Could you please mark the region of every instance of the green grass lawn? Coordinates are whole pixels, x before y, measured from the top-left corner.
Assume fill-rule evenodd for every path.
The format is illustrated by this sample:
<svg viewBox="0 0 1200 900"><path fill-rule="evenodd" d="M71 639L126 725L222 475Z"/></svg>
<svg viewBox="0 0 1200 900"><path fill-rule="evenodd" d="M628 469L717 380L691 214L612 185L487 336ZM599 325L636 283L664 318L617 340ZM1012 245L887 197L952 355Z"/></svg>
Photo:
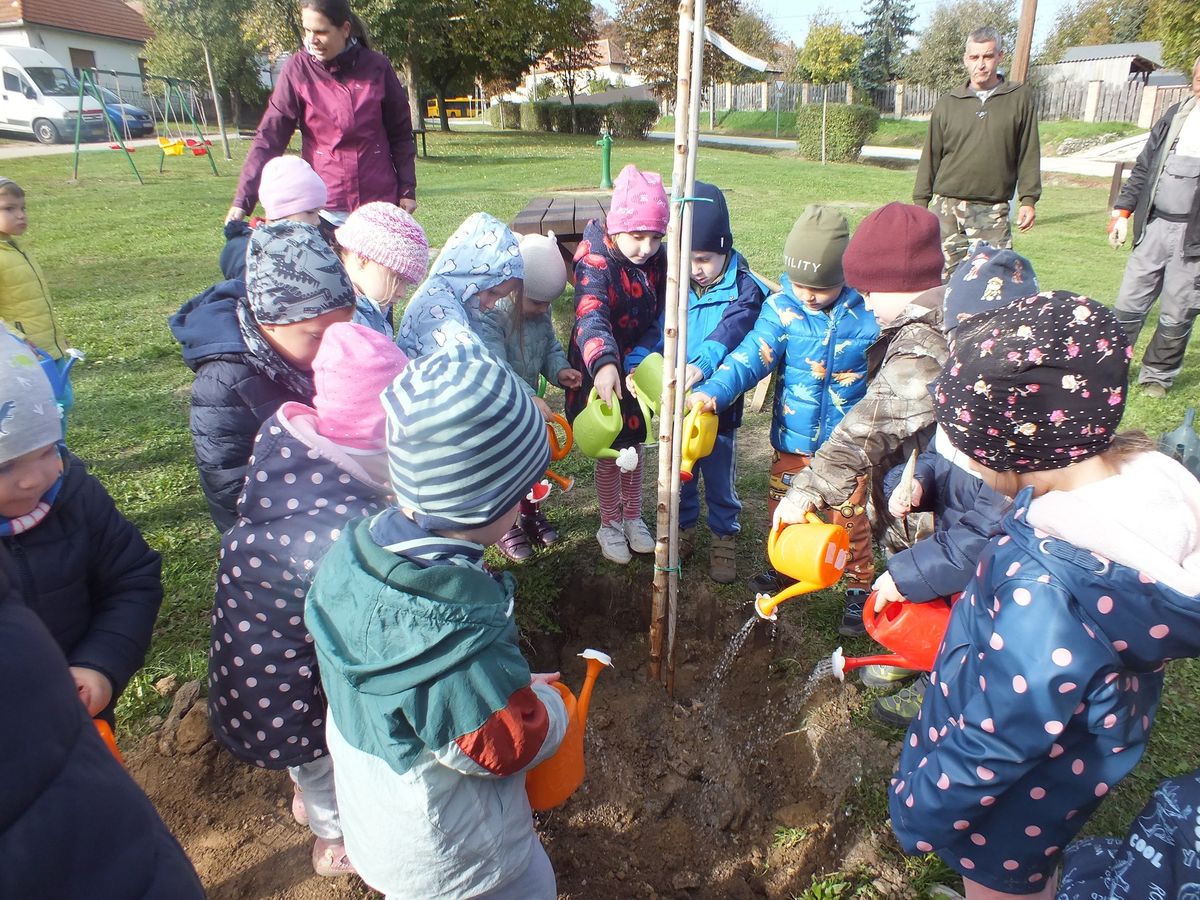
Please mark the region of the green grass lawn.
<svg viewBox="0 0 1200 900"><path fill-rule="evenodd" d="M187 426L189 373L165 320L185 300L220 278L216 257L223 243L221 222L235 187L237 164L218 159L221 177L212 177L206 159L168 158L165 175L157 175L158 153L136 152L146 185L134 181L121 154L98 151L83 156L80 183L70 183L70 156L7 160L3 173L26 187L31 225L27 240L46 271L67 336L88 355L77 373L77 406L71 418L69 440L165 559L166 599L148 664L130 686L119 709L124 730L135 732L164 707L151 685L171 672L184 679L203 678L217 540L198 487ZM418 161L420 220L437 246L468 213L482 209L508 220L533 196L554 189L595 187L601 170L593 138L510 133L429 133L430 159ZM781 247L794 219L809 202L838 205L855 225L872 207L911 196L912 172L870 166L808 163L791 156L703 148L697 175L726 189L737 245L756 269L774 278L781 272ZM1107 184L1049 183L1032 233L1017 239L1017 249L1033 259L1044 287L1076 290L1112 302L1128 253L1112 251L1105 242ZM1200 665L1182 661L1171 665L1163 708L1147 759L1106 803L1091 827L1103 831L1121 831L1160 778L1195 767L1200 756ZM1176 391L1154 404L1133 390L1125 425L1160 433L1175 426L1188 405L1200 405L1197 351L1191 352ZM618 142L613 151L614 171L630 162L669 174L673 149L666 144ZM764 473L745 472L743 493L764 490ZM530 571L529 579L551 589L562 581L555 573ZM596 556L590 532L576 537L582 553ZM579 475L588 470L586 462L569 460Z"/></svg>

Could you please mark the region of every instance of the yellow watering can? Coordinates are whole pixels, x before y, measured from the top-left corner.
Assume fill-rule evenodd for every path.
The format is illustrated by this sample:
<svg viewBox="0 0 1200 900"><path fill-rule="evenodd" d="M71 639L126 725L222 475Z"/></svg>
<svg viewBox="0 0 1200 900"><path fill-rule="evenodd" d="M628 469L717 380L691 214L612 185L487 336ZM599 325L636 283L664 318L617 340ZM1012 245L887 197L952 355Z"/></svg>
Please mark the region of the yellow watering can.
<svg viewBox="0 0 1200 900"><path fill-rule="evenodd" d="M768 558L776 570L794 579L796 583L775 595L757 594L754 602L755 610L761 618L772 620L777 617L776 607L782 602L796 596L821 590L831 586L841 578L849 555L849 532L843 527L827 523L814 513L809 512L804 523L793 524L781 523L773 529L768 539Z"/></svg>
<svg viewBox="0 0 1200 900"><path fill-rule="evenodd" d="M636 394L645 409L654 415L658 415L663 386L664 357L658 352L647 355L632 373L632 380L636 389Z"/></svg>
<svg viewBox="0 0 1200 900"><path fill-rule="evenodd" d="M718 417L715 413L704 411L702 406L693 406L684 420L680 437L681 445L681 480L685 482L692 480L692 469L698 460L710 454L714 448L718 430Z"/></svg>
<svg viewBox="0 0 1200 900"><path fill-rule="evenodd" d="M531 807L538 811L545 811L563 804L583 782L585 773L584 748L584 734L592 690L601 671L613 663L607 654L596 650L588 649L578 655L587 661L587 672L577 701L570 689L558 681L551 685L562 694L568 717L568 725L559 749L550 757L526 773L526 788Z"/></svg>
<svg viewBox="0 0 1200 900"><path fill-rule="evenodd" d="M619 402L604 403L594 386L589 395L587 404L576 417L572 425L575 444L585 456L598 459L617 459L618 451L612 449L612 444L624 428L624 421ZM639 395L637 399L647 422L650 414L644 399Z"/></svg>

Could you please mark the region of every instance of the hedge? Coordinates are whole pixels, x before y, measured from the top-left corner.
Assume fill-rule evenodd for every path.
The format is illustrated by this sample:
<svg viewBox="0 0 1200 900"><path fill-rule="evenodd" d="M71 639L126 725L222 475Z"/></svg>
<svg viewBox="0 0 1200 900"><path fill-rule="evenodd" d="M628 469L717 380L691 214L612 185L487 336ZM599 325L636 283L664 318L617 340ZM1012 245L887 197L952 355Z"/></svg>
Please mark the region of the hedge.
<svg viewBox="0 0 1200 900"><path fill-rule="evenodd" d="M851 105L830 103L827 107L826 122L826 159L830 161L853 161L857 159L862 147L879 124L880 113L872 107L855 104ZM799 104L796 111L799 154L808 159L821 160L822 104Z"/></svg>
<svg viewBox="0 0 1200 900"><path fill-rule="evenodd" d="M658 120L660 113L658 105L654 100L623 100L608 107L610 125L614 137L644 140L653 124Z"/></svg>
<svg viewBox="0 0 1200 900"><path fill-rule="evenodd" d="M575 128L572 129L571 105L555 101L526 103L520 105L520 126L522 130L554 131L559 133L600 134L607 123L615 138L644 139L650 128L659 116L658 105L652 101L630 101L626 100L612 105L575 104Z"/></svg>
<svg viewBox="0 0 1200 900"><path fill-rule="evenodd" d="M488 108L487 114L490 124L497 128L503 127L511 129L518 129L522 127L521 116L521 104L508 101L501 101ZM503 114L503 123L500 121Z"/></svg>

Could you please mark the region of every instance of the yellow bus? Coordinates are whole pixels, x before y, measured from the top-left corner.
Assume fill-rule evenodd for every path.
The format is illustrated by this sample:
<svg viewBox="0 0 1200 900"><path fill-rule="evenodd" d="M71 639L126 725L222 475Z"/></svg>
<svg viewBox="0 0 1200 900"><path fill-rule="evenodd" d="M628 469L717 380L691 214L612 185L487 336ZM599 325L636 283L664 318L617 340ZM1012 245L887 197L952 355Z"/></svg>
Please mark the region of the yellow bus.
<svg viewBox="0 0 1200 900"><path fill-rule="evenodd" d="M445 99L447 117L451 118L472 117L476 115L476 108L480 105L478 99L464 96L456 98L449 98ZM427 100L426 113L427 118L438 118L440 114L437 97Z"/></svg>

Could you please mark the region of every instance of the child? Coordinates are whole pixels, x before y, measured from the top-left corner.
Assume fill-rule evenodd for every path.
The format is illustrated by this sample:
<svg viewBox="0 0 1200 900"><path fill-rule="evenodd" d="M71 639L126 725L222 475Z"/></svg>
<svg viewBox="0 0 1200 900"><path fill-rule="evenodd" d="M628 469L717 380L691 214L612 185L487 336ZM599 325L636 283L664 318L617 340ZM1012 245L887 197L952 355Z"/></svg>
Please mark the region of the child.
<svg viewBox="0 0 1200 900"><path fill-rule="evenodd" d="M713 373L697 387L691 403L706 403L724 417L741 414L742 394L777 368L781 372L774 399L771 439L774 450L768 506L771 515L796 473L807 466L813 453L866 391L867 350L880 332L874 318L865 309L861 295L844 283L842 260L849 238L848 224L840 212L810 204L796 221L784 246L781 290L768 298L750 332ZM845 516L833 509L832 519L850 529L855 549L853 591L869 585L862 560L870 558L870 527L862 511ZM759 582L763 590L777 590L781 585L771 570ZM866 491L862 487L850 502L862 506ZM697 204L693 216L706 205ZM689 320L689 345L693 337Z"/></svg>
<svg viewBox="0 0 1200 900"><path fill-rule="evenodd" d="M564 388L578 388L582 380L581 372L571 367L555 333L550 304L563 293L567 279L566 267L556 239L551 235L523 235L519 241L524 272L523 289L512 300L503 300L482 316L481 331L484 343L497 359L505 360L520 379L545 421L551 421L552 409L537 392L540 378ZM522 500L518 523L497 542L497 548L509 559L518 562L530 558L533 552L530 545L551 546L559 539L558 533L540 510L540 502L528 496Z"/></svg>
<svg viewBox="0 0 1200 900"><path fill-rule="evenodd" d="M972 575L980 554L998 525L1009 501L988 487L971 468L967 457L952 447L943 429L938 428L930 446L919 455L909 503L896 494L905 465L898 465L884 478L889 514L900 518L914 511L931 511L934 516L934 534L897 553L888 560L888 570L875 581L875 612L880 613L889 602L923 602L960 593ZM968 319L1039 291L1032 263L1015 252L979 242L951 277L944 295L944 323L950 337ZM904 728L917 713L929 678L922 672L914 683L892 695L874 700L872 714L887 725ZM912 670L886 666L869 666L859 671L863 682L873 687L888 686L912 676Z"/></svg>
<svg viewBox="0 0 1200 900"><path fill-rule="evenodd" d="M9 333L0 331L0 540L13 559L19 598L42 619L67 658L80 699L91 717L102 717L112 726L115 705L128 680L142 666L163 595L160 556L147 545L136 528L121 515L101 483L61 443L61 416L50 385L26 344Z"/></svg>
<svg viewBox="0 0 1200 900"><path fill-rule="evenodd" d="M488 213L474 213L465 220L447 242L431 268L431 273L410 300L398 329L398 344L410 359L414 359L457 341L479 342L480 315L520 287L524 272L517 239L507 227Z"/></svg>
<svg viewBox="0 0 1200 900"><path fill-rule="evenodd" d="M191 432L202 486L214 523L222 533L233 524L254 437L262 423L285 402L311 403L313 392L311 369L324 329L337 322L351 319L356 297L343 267L314 226L284 220L254 229L247 254L247 284L234 280L219 283L186 303L170 320L171 332L182 345L184 362L196 372L191 395Z"/></svg>
<svg viewBox="0 0 1200 900"><path fill-rule="evenodd" d="M953 352L934 388L938 422L992 488L1016 498L999 535L988 545L962 598L955 605L923 705L904 742L890 798L892 825L905 851L935 852L965 878L967 898L1053 897L1053 875L1064 847L1104 797L1138 763L1160 698L1165 660L1200 655L1200 484L1142 435L1115 435L1123 412L1131 347L1111 310L1089 299L1058 291L1021 299L958 330Z"/></svg>
<svg viewBox="0 0 1200 900"><path fill-rule="evenodd" d="M571 367L583 373L580 387L566 391L566 414L571 421L585 407L593 385L604 402L620 401L625 426L612 445L614 449L634 448L637 463L628 472L609 459L597 459L594 472L602 522L596 536L604 557L621 565L630 562L631 553L652 554L656 542L641 517L643 456L640 448L649 428L631 391L622 390L622 379L659 343L666 288L666 254L661 245L669 221L669 208L661 177L628 164L617 177L605 227L595 220L589 222L575 253L575 295L576 323L568 351Z"/></svg>
<svg viewBox="0 0 1200 900"><path fill-rule="evenodd" d="M68 355L67 342L56 320L45 278L40 267L28 251L17 244L16 239L26 232L28 225L26 214L26 196L24 190L11 179L0 177L0 318L13 330L24 335L32 344L57 362Z"/></svg>
<svg viewBox="0 0 1200 900"><path fill-rule="evenodd" d="M534 831L523 773L555 752L566 727L563 698L550 684L558 675L531 675L520 651L513 613L514 583L508 572L494 578L483 566L483 547L499 539L516 519L520 499L543 474L550 459L542 417L509 369L476 344L455 342L445 349L412 361L384 394L394 506L371 518L353 521L327 554L307 599L306 622L314 638L328 704L327 731L346 846L360 876L372 887L394 898L506 897L551 900L556 897L553 869Z"/></svg>
<svg viewBox="0 0 1200 900"><path fill-rule="evenodd" d="M320 220L319 213L327 203L327 187L303 157L286 155L270 159L263 168L259 197L268 223L285 219L318 227ZM221 270L226 279L246 280L246 256L253 224L241 219L228 221L224 227L226 241L219 258Z"/></svg>
<svg viewBox="0 0 1200 900"><path fill-rule="evenodd" d="M352 517L371 515L386 506L386 456L384 442L384 412L378 395L404 367L405 357L388 338L356 323L336 323L326 331L313 365L316 393L311 407L289 401L259 429L239 506L239 519L222 539L209 657L209 715L215 738L240 760L267 768L287 767L296 785L292 810L317 835L312 856L316 873L328 876L349 873L322 724L325 706L310 638L303 625L304 597L325 552Z"/></svg>
<svg viewBox="0 0 1200 900"><path fill-rule="evenodd" d="M359 297L355 319L389 337L393 337L392 308L402 297L407 288L421 282L428 268L428 241L422 228L408 212L390 202L374 201L356 209L334 233L341 259Z"/></svg>
<svg viewBox="0 0 1200 900"><path fill-rule="evenodd" d="M843 258L846 281L860 291L882 330L867 352L867 389L865 395L843 418L813 456L808 467L796 473L776 512L776 520L789 523L803 521L807 512L825 506L837 508L844 515L861 515L870 482L872 504L877 515L876 532L887 524L886 501L882 493L882 474L927 442L933 423L933 405L926 386L935 378L948 353L942 329L942 302L940 233L936 215L919 207L893 202L868 215L850 240ZM854 553L852 576L856 586L847 591L839 633L849 636L864 633L863 608L875 570L868 546L867 553ZM891 541L905 547L905 535L894 535Z"/></svg>

